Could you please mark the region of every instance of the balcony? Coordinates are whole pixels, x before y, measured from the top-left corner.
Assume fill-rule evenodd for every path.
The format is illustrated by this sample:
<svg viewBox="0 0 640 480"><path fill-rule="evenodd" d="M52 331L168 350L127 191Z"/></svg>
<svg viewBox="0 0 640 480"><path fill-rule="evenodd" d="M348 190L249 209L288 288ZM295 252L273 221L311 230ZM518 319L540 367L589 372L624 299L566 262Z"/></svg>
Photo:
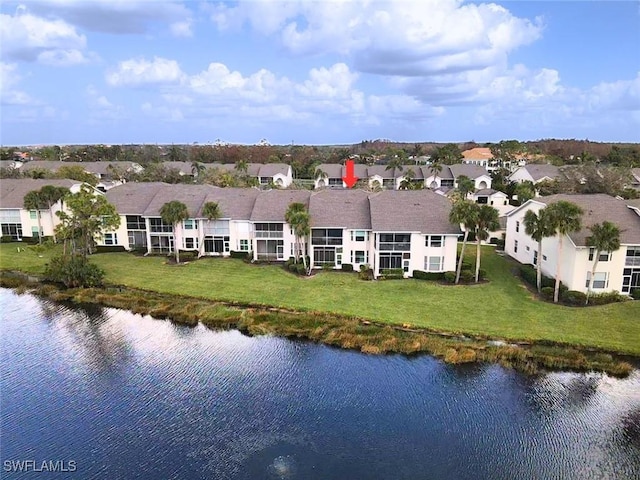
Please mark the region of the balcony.
<svg viewBox="0 0 640 480"><path fill-rule="evenodd" d="M640 257L626 257L625 264L626 267L640 267Z"/></svg>
<svg viewBox="0 0 640 480"><path fill-rule="evenodd" d="M254 234L255 234L255 238L267 238L282 239L283 237L283 232L281 231L255 231Z"/></svg>
<svg viewBox="0 0 640 480"><path fill-rule="evenodd" d="M402 242L404 243L380 243L379 246L379 250L382 251L409 251L410 249L410 243L406 243Z"/></svg>

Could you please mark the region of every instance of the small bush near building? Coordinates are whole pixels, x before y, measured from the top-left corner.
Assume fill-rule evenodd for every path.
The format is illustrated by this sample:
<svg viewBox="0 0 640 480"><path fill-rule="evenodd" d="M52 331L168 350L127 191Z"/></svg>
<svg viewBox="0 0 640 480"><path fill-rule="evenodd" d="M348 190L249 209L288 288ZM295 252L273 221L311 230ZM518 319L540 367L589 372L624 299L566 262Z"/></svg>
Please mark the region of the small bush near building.
<svg viewBox="0 0 640 480"><path fill-rule="evenodd" d="M96 265L90 263L81 256L77 255L69 256L61 256L52 257L51 262L46 265L44 275L46 280L64 285L68 288L85 287L98 287L102 285L105 272Z"/></svg>
<svg viewBox="0 0 640 480"><path fill-rule="evenodd" d="M541 295L545 300L552 301L554 297L554 288L552 287L543 287L541 290Z"/></svg>
<svg viewBox="0 0 640 480"><path fill-rule="evenodd" d="M534 288L537 288L537 273L536 268L532 265L520 265L520 277L529 285ZM542 275L541 284L542 288L547 287L555 288L555 279L544 275ZM559 287L560 293L568 290L566 286L561 282Z"/></svg>
<svg viewBox="0 0 640 480"><path fill-rule="evenodd" d="M631 293L631 297L636 300L640 300L640 289L636 288L638 289L634 289Z"/></svg>
<svg viewBox="0 0 640 480"><path fill-rule="evenodd" d="M180 255L180 261L182 262L193 261L197 259L198 257L198 250L180 250L179 257Z"/></svg>
<svg viewBox="0 0 640 480"><path fill-rule="evenodd" d="M387 279L400 279L404 278L404 273L402 269L383 269L382 268L381 273L382 278Z"/></svg>
<svg viewBox="0 0 640 480"><path fill-rule="evenodd" d="M125 247L123 246L111 245L106 245L102 246L96 246L96 253L107 253L118 252L122 252L126 251Z"/></svg>
<svg viewBox="0 0 640 480"><path fill-rule="evenodd" d="M470 283L475 281L475 272L474 272L470 270L463 269L461 272L460 277L460 281L463 283Z"/></svg>
<svg viewBox="0 0 640 480"><path fill-rule="evenodd" d="M608 292L606 293L598 293L594 294L592 293L589 297L589 305L603 305L607 304L627 301L629 299L624 295L622 295L617 292Z"/></svg>
<svg viewBox="0 0 640 480"><path fill-rule="evenodd" d="M326 271L330 271L334 269L334 266L331 264L323 264L322 266L322 270Z"/></svg>
<svg viewBox="0 0 640 480"><path fill-rule="evenodd" d="M244 251L230 251L230 256L231 258L242 259L244 260L248 258L248 252Z"/></svg>
<svg viewBox="0 0 640 480"><path fill-rule="evenodd" d="M572 306L581 306L585 305L586 301L586 294L582 292L573 290L568 290L563 293L561 299L562 303Z"/></svg>
<svg viewBox="0 0 640 480"><path fill-rule="evenodd" d="M449 271L450 272L445 272L443 276L445 282L448 283L453 284L455 283L456 273L457 272L453 272Z"/></svg>
<svg viewBox="0 0 640 480"><path fill-rule="evenodd" d="M342 271L347 272L353 272L354 270L353 266L352 264L348 264L344 263L346 264L342 264Z"/></svg>
<svg viewBox="0 0 640 480"><path fill-rule="evenodd" d="M306 275L306 269L304 265L302 264L297 264L296 267L296 272L300 275Z"/></svg>
<svg viewBox="0 0 640 480"><path fill-rule="evenodd" d="M413 278L421 280L434 281L441 281L444 279L445 273L427 272L419 270L414 270L412 273Z"/></svg>
<svg viewBox="0 0 640 480"><path fill-rule="evenodd" d="M360 270L358 274L359 278L366 281L369 281L374 279L374 273L372 269L371 269L369 265L360 265Z"/></svg>

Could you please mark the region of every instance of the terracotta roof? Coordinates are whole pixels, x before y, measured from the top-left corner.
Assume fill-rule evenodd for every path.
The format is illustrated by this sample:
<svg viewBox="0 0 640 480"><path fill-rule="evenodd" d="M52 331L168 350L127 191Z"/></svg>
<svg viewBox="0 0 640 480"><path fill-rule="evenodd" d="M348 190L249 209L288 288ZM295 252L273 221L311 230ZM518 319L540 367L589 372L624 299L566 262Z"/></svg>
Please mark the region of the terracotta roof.
<svg viewBox="0 0 640 480"><path fill-rule="evenodd" d="M631 209L627 205L630 201L620 200L605 194L573 195L560 194L549 196L534 199L547 205L559 201L568 201L574 203L583 209L582 224L583 228L578 232L569 235L576 246L586 246L586 238L592 234L587 227L606 221L616 224L621 230L620 240L622 244L640 245L640 217Z"/></svg>
<svg viewBox="0 0 640 480"><path fill-rule="evenodd" d="M468 150L463 151L462 154L465 159L472 159L476 160L493 158L493 154L489 148L482 147L473 148Z"/></svg>

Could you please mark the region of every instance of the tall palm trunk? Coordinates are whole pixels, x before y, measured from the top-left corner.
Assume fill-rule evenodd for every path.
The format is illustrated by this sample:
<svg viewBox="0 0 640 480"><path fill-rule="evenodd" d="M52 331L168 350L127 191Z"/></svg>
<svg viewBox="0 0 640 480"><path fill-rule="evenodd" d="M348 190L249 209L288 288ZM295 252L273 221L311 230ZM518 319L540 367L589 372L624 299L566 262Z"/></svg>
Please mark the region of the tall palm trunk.
<svg viewBox="0 0 640 480"><path fill-rule="evenodd" d="M55 231L55 218L54 214L52 210L53 205L49 203L48 205L48 209L51 217L52 231L52 236L54 244L58 242L57 241Z"/></svg>
<svg viewBox="0 0 640 480"><path fill-rule="evenodd" d="M41 211L39 210L37 210L37 214L38 232L38 242L41 246L42 242L42 234L43 232L41 218Z"/></svg>
<svg viewBox="0 0 640 480"><path fill-rule="evenodd" d="M465 227L464 239L463 237L463 243L457 268L456 272L456 276L455 283L458 284L460 278L463 259L469 232Z"/></svg>
<svg viewBox="0 0 640 480"><path fill-rule="evenodd" d="M559 240L557 252L557 261L556 274L554 292L554 303L557 303L559 300L560 273L561 261L563 246L563 235L559 235Z"/></svg>
<svg viewBox="0 0 640 480"><path fill-rule="evenodd" d="M476 241L476 256L475 277L476 284L479 280L480 263L481 257L481 241L479 237L480 236L477 236Z"/></svg>
<svg viewBox="0 0 640 480"><path fill-rule="evenodd" d="M585 305L588 305L590 295L591 295L594 278L594 276L599 260L600 252L599 250L595 252L595 260L592 267L591 274L589 281L587 294L586 297Z"/></svg>
<svg viewBox="0 0 640 480"><path fill-rule="evenodd" d="M537 272L537 290L539 294L541 291L541 286L542 276L541 272L542 250L542 241L541 239L538 243L538 255L536 268Z"/></svg>

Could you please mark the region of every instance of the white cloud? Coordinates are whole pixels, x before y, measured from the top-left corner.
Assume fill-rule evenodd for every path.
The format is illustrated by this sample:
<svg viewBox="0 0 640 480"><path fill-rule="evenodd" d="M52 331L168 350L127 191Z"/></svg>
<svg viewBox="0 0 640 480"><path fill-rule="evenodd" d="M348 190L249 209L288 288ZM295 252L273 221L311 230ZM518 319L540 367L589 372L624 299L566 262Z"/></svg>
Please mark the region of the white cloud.
<svg viewBox="0 0 640 480"><path fill-rule="evenodd" d="M188 20L172 23L170 27L171 34L177 37L193 37L192 26L192 22L190 19Z"/></svg>
<svg viewBox="0 0 640 480"><path fill-rule="evenodd" d="M112 86L140 86L150 84L171 84L178 83L183 79L184 75L180 68L179 64L174 60L170 60L160 57L155 57L151 62L143 58L126 60L119 63L117 68L107 73L106 78L107 83Z"/></svg>
<svg viewBox="0 0 640 480"><path fill-rule="evenodd" d="M79 50L75 49L61 50L63 49L58 49L54 50L48 50L40 53L37 58L37 61L45 65L54 66L69 66L88 63L91 60ZM91 57L96 58L93 54Z"/></svg>
<svg viewBox="0 0 640 480"><path fill-rule="evenodd" d="M17 65L3 62L0 62L0 104L5 105L33 105L38 103L30 95L15 87L20 85L22 77L17 73Z"/></svg>
<svg viewBox="0 0 640 480"><path fill-rule="evenodd" d="M45 19L20 10L14 15L0 14L0 38L2 45L3 56L12 60L33 61L41 59L45 61L52 61L52 59L64 57L64 52L74 52L71 57L67 53L67 64L70 60L79 59L78 55L86 46L86 37L76 31L75 27L62 20L56 19Z"/></svg>
<svg viewBox="0 0 640 480"><path fill-rule="evenodd" d="M191 11L181 2L172 1L144 0L31 0L28 7L35 12L48 15L53 14L78 27L91 31L115 34L144 34L154 30L158 25L163 26L168 25L170 32L177 36L185 36L191 23Z"/></svg>

